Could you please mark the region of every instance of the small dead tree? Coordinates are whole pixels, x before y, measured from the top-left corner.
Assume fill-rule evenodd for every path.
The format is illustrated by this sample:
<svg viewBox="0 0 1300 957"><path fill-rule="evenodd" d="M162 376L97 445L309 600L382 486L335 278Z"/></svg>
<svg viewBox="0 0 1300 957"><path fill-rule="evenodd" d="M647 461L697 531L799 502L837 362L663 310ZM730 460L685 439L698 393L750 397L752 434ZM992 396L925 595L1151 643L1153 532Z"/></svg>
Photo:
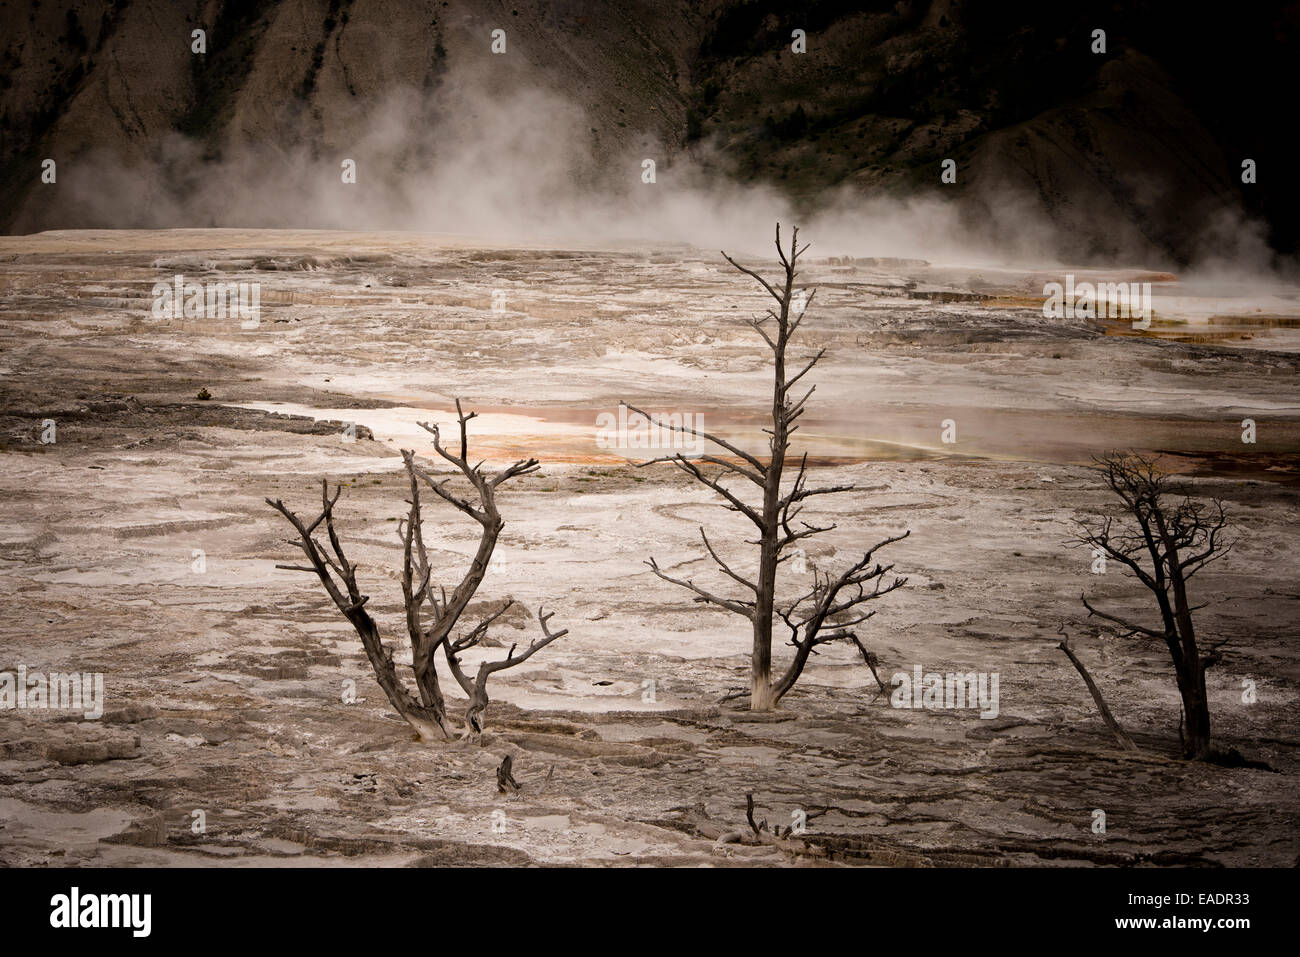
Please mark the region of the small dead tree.
<svg viewBox="0 0 1300 957"><path fill-rule="evenodd" d="M357 564L347 559L335 526L334 511L342 486L330 496L327 482L322 479L322 512L308 523L278 500L265 499L292 524L299 538L288 542L303 550L309 565L276 565L277 568L315 573L338 609L357 631L379 684L394 708L424 740L450 737L447 708L437 667L439 653L469 701L463 716L464 736L478 735L483 729L483 715L489 703L487 681L494 673L517 666L569 631L552 632L547 625L553 615L538 609L538 622L543 635L518 654L513 644L504 659L482 661L473 676L463 667L460 655L482 643L491 625L513 604L510 600L466 630L457 627L485 575L504 522L497 507L496 490L511 479L537 471L537 459L520 460L492 474L469 462L467 424L477 413L464 414L458 399L459 453L445 448L438 425L418 424L432 434L435 452L468 481L472 494L464 496L448 486L455 475L438 478L416 462L414 452L402 450L410 491L408 516L397 527L403 550L401 587L418 697L412 695L396 672L391 653L384 647L377 623L365 608L369 596L361 594L356 578ZM446 586L435 586L424 538L420 496L421 481L441 499L480 524L480 540L468 569L448 595ZM327 549L316 537L322 524L329 544Z"/></svg>
<svg viewBox="0 0 1300 957"><path fill-rule="evenodd" d="M777 601L778 570L794 554L787 550L805 540L836 528L835 524L817 525L798 519L809 498L854 491L851 485L809 487L806 451L799 460L793 483L783 484L791 439L815 386L798 396L795 388L825 355L824 349L809 357L796 373L786 374L787 352L816 293L815 289L796 306L797 261L809 247L799 248L795 228L788 252L782 246L779 223L776 228L776 250L785 275L774 284L722 253L728 263L757 282L776 305L748 321L773 353L773 380L768 455L765 460L716 435L657 418L635 406L626 406L662 428L694 436L717 446L717 454L686 455L679 453L642 462L639 466L670 462L724 499L722 506L745 517L757 530L758 559L756 580L742 575L720 556L702 527L700 533L704 549L719 571L742 589L738 597L728 597L666 573L652 556L646 563L659 578L693 592L696 601L720 607L749 620L753 633L749 698L751 711L771 711L796 683L817 647L837 640L854 644L874 673L875 656L864 648L853 628L876 614L860 606L904 585L907 578L889 577L895 565L881 565L875 557L879 550L908 536L909 531L884 539L838 573L814 568L811 585L791 600ZM794 652L788 664L774 679L772 664L772 634L778 619L788 629ZM761 504L748 504L731 485L745 482L761 491Z"/></svg>
<svg viewBox="0 0 1300 957"><path fill-rule="evenodd" d="M1070 645L1068 636L1062 627L1058 632L1062 638L1057 646L1066 656L1083 680L1105 724L1115 738L1120 747L1132 751L1138 750L1136 745L1110 710L1100 690L1085 666Z"/></svg>
<svg viewBox="0 0 1300 957"><path fill-rule="evenodd" d="M1219 661L1220 641L1203 654L1199 650L1191 614L1206 605L1192 605L1188 596L1188 582L1204 566L1224 556L1233 546L1223 537L1227 522L1223 503L1215 498L1208 504L1195 501L1171 485L1168 476L1159 471L1154 460L1133 453L1111 452L1095 459L1108 486L1121 499L1126 513L1118 520L1111 517L1081 521L1076 543L1094 548L1107 558L1120 562L1152 593L1160 614L1160 625L1150 626L1095 608L1084 595L1080 597L1089 614L1124 628L1124 637L1138 635L1164 642L1171 656L1182 704L1183 719L1180 723L1184 756L1202 760L1211 757L1210 720L1205 679L1206 669Z"/></svg>

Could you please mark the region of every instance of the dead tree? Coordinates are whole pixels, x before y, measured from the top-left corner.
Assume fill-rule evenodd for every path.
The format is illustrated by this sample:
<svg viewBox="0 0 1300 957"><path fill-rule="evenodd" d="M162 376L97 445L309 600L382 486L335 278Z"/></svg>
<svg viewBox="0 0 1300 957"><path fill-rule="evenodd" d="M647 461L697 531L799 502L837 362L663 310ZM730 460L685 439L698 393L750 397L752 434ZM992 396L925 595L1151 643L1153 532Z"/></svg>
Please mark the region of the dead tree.
<svg viewBox="0 0 1300 957"><path fill-rule="evenodd" d="M1174 488L1152 459L1130 453L1110 452L1096 459L1106 483L1122 502L1126 513L1118 521L1111 517L1082 521L1076 543L1098 549L1105 557L1122 563L1152 594L1160 614L1160 625L1149 626L1094 607L1084 595L1081 600L1089 614L1124 628L1124 637L1139 636L1164 642L1171 656L1182 704L1183 752L1186 757L1202 760L1211 757L1210 720L1205 678L1206 669L1219 660L1220 641L1204 655L1199 650L1191 614L1206 605L1192 605L1188 596L1188 581L1204 566L1224 556L1233 546L1223 537L1227 523L1223 503L1216 499L1207 504L1196 501Z"/></svg>
<svg viewBox="0 0 1300 957"><path fill-rule="evenodd" d="M512 772L512 756L507 753L497 771L497 781L498 793L511 794L519 792L522 788L514 778Z"/></svg>
<svg viewBox="0 0 1300 957"><path fill-rule="evenodd" d="M472 494L466 496L449 487L454 475L438 478L416 462L413 451L402 450L410 491L408 515L397 525L403 553L401 583L406 629L410 641L417 697L412 695L396 672L392 656L384 646L377 623L365 608L369 596L361 594L356 578L357 564L347 560L335 526L333 510L342 486L330 496L327 482L322 479L322 512L311 523L305 522L278 500L265 499L293 525L299 538L288 542L302 550L310 564L275 567L315 573L338 609L352 624L360 638L379 683L393 707L424 740L450 737L447 707L440 683L437 665L440 651L450 672L469 700L463 718L465 736L480 734L488 702L487 681L492 674L519 665L553 641L567 634L567 629L552 633L547 624L553 615L538 609L538 621L543 635L518 654L514 644L504 659L482 661L472 677L460 661L462 653L482 644L492 623L511 606L510 600L466 630L459 627L461 619L482 582L504 523L496 503L496 490L510 479L537 471L537 459L520 460L492 474L469 462L467 424L477 413L464 414L458 399L459 453L444 448L438 425L418 424L432 434L435 452L468 481ZM449 594L445 585L435 586L423 532L420 492L422 482L438 497L476 521L481 528L479 542L469 567ZM323 523L329 549L315 536Z"/></svg>
<svg viewBox="0 0 1300 957"><path fill-rule="evenodd" d="M693 592L696 601L720 607L749 620L753 633L749 698L751 711L771 711L796 683L817 647L837 640L855 644L869 665L875 662L852 629L876 614L860 606L902 586L907 578L887 579L895 566L876 562L877 551L911 534L907 531L867 548L861 558L836 573L814 568L812 584L791 600L777 601L779 567L791 557L790 547L835 528L835 524L817 525L798 519L808 499L852 491L853 485L809 487L806 452L800 457L793 483L783 484L791 439L815 386L797 397L796 387L824 356L824 349L806 359L796 373L786 374L787 352L817 291L813 289L795 315L797 263L808 247L798 248L796 227L788 252L782 246L779 223L776 228L776 248L785 275L774 284L722 253L728 263L757 282L776 305L748 321L773 353L773 379L768 454L764 459L720 437L683 425L660 421L643 410L627 406L661 427L700 438L717 447L717 454L686 455L679 453L637 464L671 463L722 497L724 507L741 515L757 529L758 538L746 543L758 546L757 579L746 578L720 556L702 527L700 533L704 549L719 571L741 589L739 596L729 597L663 571L652 556L647 563L657 577ZM773 677L772 652L773 627L778 621L788 628L794 652L786 667ZM748 504L733 483L747 484L761 491L761 504Z"/></svg>
<svg viewBox="0 0 1300 957"><path fill-rule="evenodd" d="M1137 751L1137 746L1113 715L1099 689L1085 666L1070 646L1068 637L1062 628L1060 632L1062 638L1057 647L1065 654L1083 680L1099 711L1104 722L1120 746L1126 750Z"/></svg>

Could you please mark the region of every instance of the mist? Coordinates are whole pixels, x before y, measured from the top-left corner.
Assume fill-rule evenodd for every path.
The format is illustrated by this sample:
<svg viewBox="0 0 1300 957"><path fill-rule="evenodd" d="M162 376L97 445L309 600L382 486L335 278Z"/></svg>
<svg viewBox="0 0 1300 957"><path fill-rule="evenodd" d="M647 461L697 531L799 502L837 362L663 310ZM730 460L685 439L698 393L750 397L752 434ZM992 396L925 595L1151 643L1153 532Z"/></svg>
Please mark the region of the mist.
<svg viewBox="0 0 1300 957"><path fill-rule="evenodd" d="M1007 184L1006 178L948 197L940 186L908 195L870 195L844 184L803 205L770 185L737 182L719 174L715 146L707 139L685 151L644 132L634 146L605 150L582 107L542 88L498 88L461 77L430 93L402 88L349 117L351 135L325 137L304 117L269 143L229 135L219 149L174 132L133 158L96 148L60 166L59 221L75 228L286 228L411 231L512 243L584 246L649 242L767 254L775 222L799 225L821 255L909 258L949 264L1035 265L1087 264L1168 269L1174 264L1145 242L1132 223L1113 224L1118 255L1084 255L1073 240L1077 224L1053 219L1035 195ZM1256 280L1278 270L1263 225L1227 208L1210 217L1191 272ZM355 183L343 182L343 161L355 161ZM645 160L654 160L653 182L647 182Z"/></svg>

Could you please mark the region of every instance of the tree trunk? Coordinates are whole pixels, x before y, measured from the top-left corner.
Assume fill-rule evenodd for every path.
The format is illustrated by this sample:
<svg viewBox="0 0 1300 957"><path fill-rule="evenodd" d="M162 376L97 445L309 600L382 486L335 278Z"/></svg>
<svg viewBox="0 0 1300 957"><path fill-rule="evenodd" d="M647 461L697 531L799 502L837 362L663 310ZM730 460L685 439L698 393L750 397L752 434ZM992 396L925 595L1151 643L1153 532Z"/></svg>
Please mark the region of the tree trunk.
<svg viewBox="0 0 1300 957"><path fill-rule="evenodd" d="M751 659L751 686L750 711L770 711L775 705L771 676L771 651L775 581L777 570L775 540L765 534L760 553L759 589L754 609L752 654Z"/></svg>
<svg viewBox="0 0 1300 957"><path fill-rule="evenodd" d="M415 700L409 693L398 678L391 658L384 648L377 624L364 609L356 608L348 616L360 638L379 685L396 711L416 732L420 739L426 742L444 739L448 736L443 723L444 715L442 711Z"/></svg>
<svg viewBox="0 0 1300 957"><path fill-rule="evenodd" d="M440 724L445 726L446 706L437 675L433 654L417 654L413 666L417 686L423 705L432 712Z"/></svg>
<svg viewBox="0 0 1300 957"><path fill-rule="evenodd" d="M1163 515L1156 516L1158 530L1166 547L1165 559L1173 594L1173 613L1183 665L1179 685L1185 719L1183 744L1185 757L1200 760L1206 759L1210 753L1210 720L1205 682L1205 667L1198 650L1186 587L1186 579L1179 552Z"/></svg>
<svg viewBox="0 0 1300 957"><path fill-rule="evenodd" d="M792 277L788 276L781 311L781 331L775 348L772 418L771 456L764 477L764 491L758 585L754 610L753 630L754 636L751 660L751 711L771 711L776 705L777 699L771 681L771 642L781 529L778 512L781 496L781 483L788 440L785 400L785 354L786 342L785 323L791 291Z"/></svg>
<svg viewBox="0 0 1300 957"><path fill-rule="evenodd" d="M1121 746L1129 750L1137 750L1135 743L1114 717L1097 686L1086 668L1070 647L1067 641L1062 640L1057 647L1064 652L1084 681L1105 723Z"/></svg>
<svg viewBox="0 0 1300 957"><path fill-rule="evenodd" d="M750 711L769 711L775 709L777 701L770 677L770 650L768 660L760 665L758 661L759 655L759 649L756 643L754 651L754 662L752 668L752 673L750 703Z"/></svg>
<svg viewBox="0 0 1300 957"><path fill-rule="evenodd" d="M1205 682L1205 673L1198 661L1189 665L1191 673L1187 680L1179 683L1184 713L1183 744L1185 757L1198 760L1205 760L1210 755L1210 719Z"/></svg>

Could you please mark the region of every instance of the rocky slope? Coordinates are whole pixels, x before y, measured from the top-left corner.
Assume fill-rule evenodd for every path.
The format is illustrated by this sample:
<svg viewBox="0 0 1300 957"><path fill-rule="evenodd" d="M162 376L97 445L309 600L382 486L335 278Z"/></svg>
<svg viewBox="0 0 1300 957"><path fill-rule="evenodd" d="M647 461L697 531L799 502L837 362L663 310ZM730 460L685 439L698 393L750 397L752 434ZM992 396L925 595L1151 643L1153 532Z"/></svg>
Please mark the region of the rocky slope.
<svg viewBox="0 0 1300 957"><path fill-rule="evenodd" d="M772 184L803 208L842 206L846 195L909 197L928 192L956 202L968 225L992 224L994 237L1035 227L1065 256L1185 261L1295 248L1295 187L1281 176L1286 131L1268 113L1294 54L1297 4L1269 3L1248 18L1208 24L1155 3L971 4L956 2L704 2L481 0L347 0L70 3L6 0L0 7L0 228L14 234L61 227L150 225L421 226L436 214L411 205L411 172L453 166L464 176L498 179L506 195L529 179L549 199L573 202L593 188L636 182L641 157L656 156L662 169L689 160L717 180ZM339 156L360 157L365 173L357 202L334 209L310 192L283 206L271 202L337 165ZM495 223L465 214L431 227L486 232ZM957 183L940 185L939 164L947 157L958 162ZM41 159L59 162L57 185L40 183ZM1258 162L1259 183L1240 183L1242 159ZM207 53L191 53L191 31L207 30ZM491 31L506 30L506 54L491 53ZM1091 52L1093 29L1106 29L1107 53ZM807 53L790 51L794 29L807 31ZM459 193L460 179L428 187Z"/></svg>

